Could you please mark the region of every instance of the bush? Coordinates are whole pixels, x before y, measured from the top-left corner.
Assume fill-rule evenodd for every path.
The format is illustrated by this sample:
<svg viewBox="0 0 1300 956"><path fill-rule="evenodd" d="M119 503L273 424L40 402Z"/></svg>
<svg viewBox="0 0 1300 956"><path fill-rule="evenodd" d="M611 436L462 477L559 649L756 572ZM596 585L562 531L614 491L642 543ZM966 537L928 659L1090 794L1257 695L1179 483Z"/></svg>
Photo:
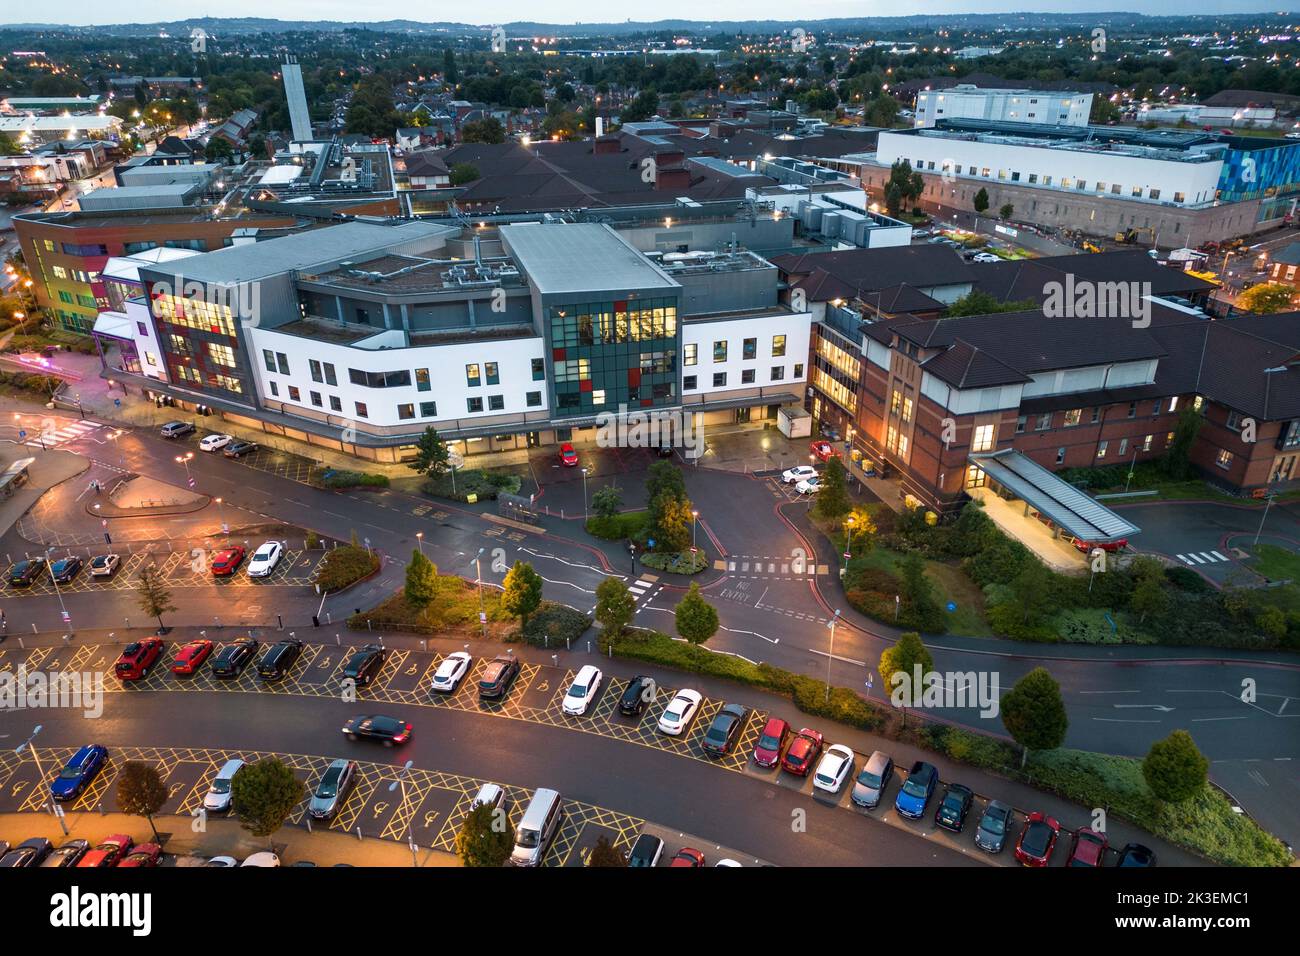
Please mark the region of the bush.
<svg viewBox="0 0 1300 956"><path fill-rule="evenodd" d="M350 544L337 547L328 551L320 563L315 583L324 591L335 593L378 571L380 567L380 558L364 548Z"/></svg>
<svg viewBox="0 0 1300 956"><path fill-rule="evenodd" d="M377 487L388 488L391 480L386 475L373 473L365 473L356 471L327 469L313 475L310 483L318 487L337 489L344 489L362 487Z"/></svg>
<svg viewBox="0 0 1300 956"><path fill-rule="evenodd" d="M522 486L522 480L519 475L504 473L491 473L476 469L457 470L453 478L451 472L427 478L422 487L423 492L428 495L467 503L470 495L475 495L478 501L495 500L499 493L517 494Z"/></svg>
<svg viewBox="0 0 1300 956"><path fill-rule="evenodd" d="M57 388L60 380L55 378L23 372L16 372L0 371L0 384L6 385L19 389L37 394L48 400L53 391Z"/></svg>
<svg viewBox="0 0 1300 956"><path fill-rule="evenodd" d="M1014 746L998 738L975 733L960 727L936 723L924 725L919 734L922 745L963 763L988 770L1001 771L1016 767L1019 761L1019 753Z"/></svg>
<svg viewBox="0 0 1300 956"><path fill-rule="evenodd" d="M611 516L594 516L589 518L585 526L587 532L595 537L607 540L631 540L644 542L648 523L648 512L644 511L621 512Z"/></svg>
<svg viewBox="0 0 1300 956"><path fill-rule="evenodd" d="M646 567L666 572L689 575L698 573L706 569L709 563L706 553L702 549L694 552L688 551L673 553L652 553L644 554L640 559L642 564Z"/></svg>
<svg viewBox="0 0 1300 956"><path fill-rule="evenodd" d="M530 616L524 630L515 632L506 639L515 642L521 641L534 646L553 647L564 645L566 641L577 641L590 627L592 622L589 616L566 606L552 602L544 602L540 608Z"/></svg>
<svg viewBox="0 0 1300 956"><path fill-rule="evenodd" d="M437 575L432 601L422 608L408 603L402 591L398 591L368 610L348 618L348 627L365 630L368 621L373 626L418 633L448 634L453 633L477 637L481 634L479 619L480 598L476 584L452 575ZM500 591L485 587L482 592L482 605L489 623L489 636L504 636L517 621L501 607Z"/></svg>

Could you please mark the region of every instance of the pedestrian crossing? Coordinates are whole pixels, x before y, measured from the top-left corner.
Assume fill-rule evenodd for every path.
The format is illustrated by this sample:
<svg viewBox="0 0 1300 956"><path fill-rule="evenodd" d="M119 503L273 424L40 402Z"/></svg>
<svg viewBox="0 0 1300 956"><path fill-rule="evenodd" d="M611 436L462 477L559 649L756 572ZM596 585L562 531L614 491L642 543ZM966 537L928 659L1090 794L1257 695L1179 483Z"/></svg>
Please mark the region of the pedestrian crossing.
<svg viewBox="0 0 1300 956"><path fill-rule="evenodd" d="M777 576L787 578L796 578L829 573L828 566L805 558L737 555L724 560L716 560L713 567L717 570L724 570L732 574L760 577Z"/></svg>
<svg viewBox="0 0 1300 956"><path fill-rule="evenodd" d="M1189 552L1185 554L1180 553L1175 556L1189 566L1193 566L1223 562L1227 562L1231 560L1216 550L1212 550L1207 552Z"/></svg>
<svg viewBox="0 0 1300 956"><path fill-rule="evenodd" d="M90 420L78 420L46 419L37 431L28 430L25 445L34 447L57 448L68 443L85 437L98 430L110 426Z"/></svg>
<svg viewBox="0 0 1300 956"><path fill-rule="evenodd" d="M643 574L638 580L628 586L628 590L638 602L653 586L658 579L657 576L649 574Z"/></svg>

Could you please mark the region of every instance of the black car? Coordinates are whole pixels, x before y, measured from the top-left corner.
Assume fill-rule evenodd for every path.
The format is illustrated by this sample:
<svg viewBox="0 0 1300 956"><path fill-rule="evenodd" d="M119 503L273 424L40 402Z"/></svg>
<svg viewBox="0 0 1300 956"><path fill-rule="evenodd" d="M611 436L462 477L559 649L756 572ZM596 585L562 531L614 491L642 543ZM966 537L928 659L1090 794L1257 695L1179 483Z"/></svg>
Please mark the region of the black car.
<svg viewBox="0 0 1300 956"><path fill-rule="evenodd" d="M618 708L621 713L627 716L639 716L644 710L647 703L647 697L655 685L654 681L649 677L637 675L631 678L618 703Z"/></svg>
<svg viewBox="0 0 1300 956"><path fill-rule="evenodd" d="M89 841L82 839L74 839L58 847L51 852L40 862L39 866L51 868L67 868L74 867L89 849Z"/></svg>
<svg viewBox="0 0 1300 956"><path fill-rule="evenodd" d="M706 754L710 756L722 756L730 752L741 730L745 725L748 712L744 706L736 704L728 704L723 706L714 718L706 733L701 745Z"/></svg>
<svg viewBox="0 0 1300 956"><path fill-rule="evenodd" d="M381 669L386 659L386 650L379 644L367 644L349 658L343 669L343 677L354 681L356 686L368 686Z"/></svg>
<svg viewBox="0 0 1300 956"><path fill-rule="evenodd" d="M237 459L255 450L259 446L255 443L250 441L236 441L227 445L223 451L224 456L228 458Z"/></svg>
<svg viewBox="0 0 1300 956"><path fill-rule="evenodd" d="M651 868L656 866L662 854L664 847L664 841L656 836L649 834L642 834L636 840L628 857L627 866L631 868Z"/></svg>
<svg viewBox="0 0 1300 956"><path fill-rule="evenodd" d="M975 837L975 843L981 849L991 853L999 853L1005 845L1013 819L1012 808L998 801L990 801L980 819Z"/></svg>
<svg viewBox="0 0 1300 956"><path fill-rule="evenodd" d="M257 669L259 677L265 680L278 680L287 675L293 664L299 658L304 646L304 642L296 639L285 639L273 645L266 651L258 662Z"/></svg>
<svg viewBox="0 0 1300 956"><path fill-rule="evenodd" d="M11 569L8 581L10 586L19 587L29 587L45 569L47 563L45 557L36 557L17 562Z"/></svg>
<svg viewBox="0 0 1300 956"><path fill-rule="evenodd" d="M355 740L362 737L380 741L386 746L404 743L410 739L412 729L410 724L398 718L381 715L362 715L350 719L341 730L349 740Z"/></svg>
<svg viewBox="0 0 1300 956"><path fill-rule="evenodd" d="M29 838L0 857L0 868L23 867L35 867L41 865L43 860L52 852L52 843L44 837Z"/></svg>
<svg viewBox="0 0 1300 956"><path fill-rule="evenodd" d="M479 682L479 699L492 700L503 698L509 691L520 670L519 662L510 656L498 656L487 664Z"/></svg>
<svg viewBox="0 0 1300 956"><path fill-rule="evenodd" d="M948 785L935 814L936 824L954 832L962 832L967 815L973 803L974 794L967 786L953 783Z"/></svg>
<svg viewBox="0 0 1300 956"><path fill-rule="evenodd" d="M252 638L241 638L222 648L212 662L210 668L214 676L227 679L238 677L246 666L256 655L259 642Z"/></svg>
<svg viewBox="0 0 1300 956"><path fill-rule="evenodd" d="M54 562L50 568L52 578L59 584L66 584L72 582L83 566L82 558L74 556L68 556Z"/></svg>
<svg viewBox="0 0 1300 956"><path fill-rule="evenodd" d="M1122 849L1116 866L1126 868L1147 868L1156 866L1156 855L1154 851L1138 843L1129 843Z"/></svg>

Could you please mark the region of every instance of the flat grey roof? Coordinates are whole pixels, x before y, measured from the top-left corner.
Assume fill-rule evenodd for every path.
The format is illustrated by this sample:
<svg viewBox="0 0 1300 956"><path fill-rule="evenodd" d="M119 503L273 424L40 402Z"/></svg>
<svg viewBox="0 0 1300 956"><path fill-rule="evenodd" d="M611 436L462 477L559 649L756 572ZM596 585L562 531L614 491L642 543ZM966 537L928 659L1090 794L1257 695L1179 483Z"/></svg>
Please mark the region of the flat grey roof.
<svg viewBox="0 0 1300 956"><path fill-rule="evenodd" d="M994 453L969 455L969 460L983 470L988 476L1072 535L1088 543L1107 543L1127 538L1139 532L1139 528L1018 451L1006 449Z"/></svg>
<svg viewBox="0 0 1300 956"><path fill-rule="evenodd" d="M460 231L459 227L424 221L413 220L390 224L355 221L219 250L193 257L171 267L171 271L190 279L210 283L231 283L256 280L292 271L326 267L345 260L381 253L396 245L454 235ZM156 272L161 270L150 267L141 271Z"/></svg>
<svg viewBox="0 0 1300 956"><path fill-rule="evenodd" d="M617 290L680 289L680 285L646 257L607 224L589 223L517 223L499 227L504 246L516 259L541 294L566 294Z"/></svg>

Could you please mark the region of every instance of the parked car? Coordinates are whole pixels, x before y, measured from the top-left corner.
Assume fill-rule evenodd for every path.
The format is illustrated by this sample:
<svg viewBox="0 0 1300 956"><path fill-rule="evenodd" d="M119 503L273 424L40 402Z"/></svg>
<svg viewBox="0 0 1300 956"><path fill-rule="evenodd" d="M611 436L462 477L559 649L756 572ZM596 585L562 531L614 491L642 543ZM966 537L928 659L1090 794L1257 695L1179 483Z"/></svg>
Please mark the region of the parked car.
<svg viewBox="0 0 1300 956"><path fill-rule="evenodd" d="M767 768L776 767L781 760L785 748L792 734L792 729L788 722L778 717L769 717L765 724L753 749L752 758L756 765Z"/></svg>
<svg viewBox="0 0 1300 956"><path fill-rule="evenodd" d="M1155 852L1143 845L1136 843L1129 843L1120 851L1116 866L1122 868L1147 868L1156 866L1156 856Z"/></svg>
<svg viewBox="0 0 1300 956"><path fill-rule="evenodd" d="M510 865L524 867L539 866L543 861L564 817L561 794L553 789L539 788L528 802L515 833L515 845L509 858Z"/></svg>
<svg viewBox="0 0 1300 956"><path fill-rule="evenodd" d="M254 451L259 447L257 443L249 441L236 441L229 444L224 448L223 453L224 457L234 459L238 459Z"/></svg>
<svg viewBox="0 0 1300 956"><path fill-rule="evenodd" d="M115 865L119 868L158 867L162 854L162 849L159 844L150 842L138 844Z"/></svg>
<svg viewBox="0 0 1300 956"><path fill-rule="evenodd" d="M412 730L411 724L399 718L382 715L362 715L350 719L341 730L350 741L362 738L380 741L387 747L407 742L410 738Z"/></svg>
<svg viewBox="0 0 1300 956"><path fill-rule="evenodd" d="M214 641L203 639L196 639L181 646L174 657L171 669L172 674L185 676L192 675L211 654L215 646Z"/></svg>
<svg viewBox="0 0 1300 956"><path fill-rule="evenodd" d="M682 847L673 857L669 864L670 868L700 868L705 866L705 856L701 851L688 847Z"/></svg>
<svg viewBox="0 0 1300 956"><path fill-rule="evenodd" d="M813 775L814 788L837 795L852 771L854 763L854 751L845 745L833 744L823 754Z"/></svg>
<svg viewBox="0 0 1300 956"><path fill-rule="evenodd" d="M1015 857L1018 862L1031 867L1046 867L1059 836L1060 824L1055 819L1036 811L1029 815L1015 847Z"/></svg>
<svg viewBox="0 0 1300 956"><path fill-rule="evenodd" d="M358 766L355 761L340 758L333 761L327 768L317 786L309 803L308 810L312 817L318 819L332 819L346 800L348 794L355 782Z"/></svg>
<svg viewBox="0 0 1300 956"><path fill-rule="evenodd" d="M818 477L811 478L799 481L796 485L796 492L802 495L811 495L816 493L821 490L822 484L822 479Z"/></svg>
<svg viewBox="0 0 1300 956"><path fill-rule="evenodd" d="M962 832L968 814L974 800L974 794L967 786L951 782L947 787L935 813L935 824L954 832Z"/></svg>
<svg viewBox="0 0 1300 956"><path fill-rule="evenodd" d="M280 867L281 863L280 859L276 853L269 851L260 851L252 854L239 864L240 867L258 867L267 868Z"/></svg>
<svg viewBox="0 0 1300 956"><path fill-rule="evenodd" d="M683 689L678 691L666 707L658 722L658 730L666 735L677 736L683 734L698 710L703 696L691 689Z"/></svg>
<svg viewBox="0 0 1300 956"><path fill-rule="evenodd" d="M584 665L570 684L563 699L562 706L564 714L572 716L581 716L585 714L598 693L603 680L603 672L593 665Z"/></svg>
<svg viewBox="0 0 1300 956"><path fill-rule="evenodd" d="M75 556L68 556L53 562L50 566L51 578L58 584L67 584L72 582L80 571L83 565L82 559Z"/></svg>
<svg viewBox="0 0 1300 956"><path fill-rule="evenodd" d="M839 457L839 453L835 446L828 441L822 440L815 440L810 443L810 451L817 459L823 462L827 462L831 457Z"/></svg>
<svg viewBox="0 0 1300 956"><path fill-rule="evenodd" d="M804 727L794 737L787 748L782 761L782 767L786 772L806 778L822 751L824 740L820 732Z"/></svg>
<svg viewBox="0 0 1300 956"><path fill-rule="evenodd" d="M639 716L645 708L650 689L656 686L652 679L638 674L630 679L621 696L618 705L619 712L626 716Z"/></svg>
<svg viewBox="0 0 1300 956"><path fill-rule="evenodd" d="M486 665L479 681L479 696L481 700L496 700L504 698L508 693L520 670L519 662L511 656L502 655L495 658Z"/></svg>
<svg viewBox="0 0 1300 956"><path fill-rule="evenodd" d="M48 561L43 557L36 557L23 560L14 564L10 571L8 582L11 587L29 587L44 571Z"/></svg>
<svg viewBox="0 0 1300 956"><path fill-rule="evenodd" d="M1103 866L1108 840L1106 836L1088 827L1081 827L1073 832L1071 849L1066 865L1072 867L1099 868Z"/></svg>
<svg viewBox="0 0 1300 956"><path fill-rule="evenodd" d="M504 808L506 800L505 791L501 786L491 783L483 784L471 803L471 811L481 806L487 806L495 810Z"/></svg>
<svg viewBox="0 0 1300 956"><path fill-rule="evenodd" d="M724 756L732 751L747 721L749 712L742 704L726 704L716 714L701 742L701 746L705 753L712 757Z"/></svg>
<svg viewBox="0 0 1300 956"><path fill-rule="evenodd" d="M276 541L268 541L259 546L251 557L248 568L248 577L253 578L267 577L273 572L283 556L284 548L283 543Z"/></svg>
<svg viewBox="0 0 1300 956"><path fill-rule="evenodd" d="M578 465L579 461L578 455L571 443L565 443L561 445L559 453L560 460L563 465L567 467L574 467Z"/></svg>
<svg viewBox="0 0 1300 956"><path fill-rule="evenodd" d="M82 868L107 868L115 866L119 860L129 853L134 844L130 835L118 834L106 837L92 849L84 853L75 866Z"/></svg>
<svg viewBox="0 0 1300 956"><path fill-rule="evenodd" d="M181 421L174 421L164 424L159 431L162 437L170 439L178 438L195 432L196 429L193 423Z"/></svg>
<svg viewBox="0 0 1300 956"><path fill-rule="evenodd" d="M894 771L894 763L891 757L881 751L875 751L870 756L856 779L850 795L854 804L870 809L878 807Z"/></svg>
<svg viewBox="0 0 1300 956"><path fill-rule="evenodd" d="M344 680L352 680L358 688L368 686L382 669L387 653L381 644L366 644L350 656L343 669L342 676Z"/></svg>
<svg viewBox="0 0 1300 956"><path fill-rule="evenodd" d="M917 760L913 765L906 780L896 796L895 809L904 816L916 819L923 817L928 803L939 783L938 771L932 764Z"/></svg>
<svg viewBox="0 0 1300 956"><path fill-rule="evenodd" d="M107 760L107 750L103 745L91 744L82 747L70 758L58 775L50 784L50 794L55 801L64 802L77 799L105 767Z"/></svg>
<svg viewBox="0 0 1300 956"><path fill-rule="evenodd" d="M165 643L160 637L149 637L128 644L114 665L114 672L121 681L135 681L146 677L163 652Z"/></svg>
<svg viewBox="0 0 1300 956"><path fill-rule="evenodd" d="M53 848L51 842L45 837L36 837L25 840L17 846L0 856L0 868L17 868L38 867L51 852Z"/></svg>
<svg viewBox="0 0 1300 956"><path fill-rule="evenodd" d="M257 671L260 679L272 681L281 679L287 675L304 648L304 642L294 638L288 638L280 641L270 647L257 663Z"/></svg>
<svg viewBox="0 0 1300 956"><path fill-rule="evenodd" d="M55 849L42 860L39 866L45 868L66 868L75 867L89 849L89 841L82 839L74 839L63 844Z"/></svg>
<svg viewBox="0 0 1300 956"><path fill-rule="evenodd" d="M94 577L112 577L120 566L121 560L119 555L112 553L95 556L90 563L90 574Z"/></svg>
<svg viewBox="0 0 1300 956"><path fill-rule="evenodd" d="M458 651L450 654L441 661L432 679L432 691L446 693L454 693L461 681L468 672L472 662L471 655L463 651Z"/></svg>
<svg viewBox="0 0 1300 956"><path fill-rule="evenodd" d="M817 469L810 465L801 465L788 469L782 473L782 481L787 484L792 484L809 479L814 478L818 475Z"/></svg>
<svg viewBox="0 0 1300 956"><path fill-rule="evenodd" d="M658 865L664 849L664 841L655 835L643 833L637 838L629 854L627 864L629 868L652 868Z"/></svg>
<svg viewBox="0 0 1300 956"><path fill-rule="evenodd" d="M213 554L210 566L213 576L224 577L233 575L245 558L246 552L242 546L231 546L218 551Z"/></svg>
<svg viewBox="0 0 1300 956"><path fill-rule="evenodd" d="M199 446L202 451L209 452L219 450L227 446L234 440L232 436L227 434L212 434L205 437L200 441Z"/></svg>
<svg viewBox="0 0 1300 956"><path fill-rule="evenodd" d="M991 801L982 813L975 835L976 846L990 853L1000 853L1004 846L1012 823L1013 813L1011 807L998 801Z"/></svg>
<svg viewBox="0 0 1300 956"><path fill-rule="evenodd" d="M213 813L223 813L232 809L232 800L233 782L246 765L242 759L233 758L226 761L217 774L203 800L203 806L205 811Z"/></svg>
<svg viewBox="0 0 1300 956"><path fill-rule="evenodd" d="M259 642L251 637L245 637L223 647L213 659L210 669L215 678L232 679L239 677L243 670L256 656Z"/></svg>

